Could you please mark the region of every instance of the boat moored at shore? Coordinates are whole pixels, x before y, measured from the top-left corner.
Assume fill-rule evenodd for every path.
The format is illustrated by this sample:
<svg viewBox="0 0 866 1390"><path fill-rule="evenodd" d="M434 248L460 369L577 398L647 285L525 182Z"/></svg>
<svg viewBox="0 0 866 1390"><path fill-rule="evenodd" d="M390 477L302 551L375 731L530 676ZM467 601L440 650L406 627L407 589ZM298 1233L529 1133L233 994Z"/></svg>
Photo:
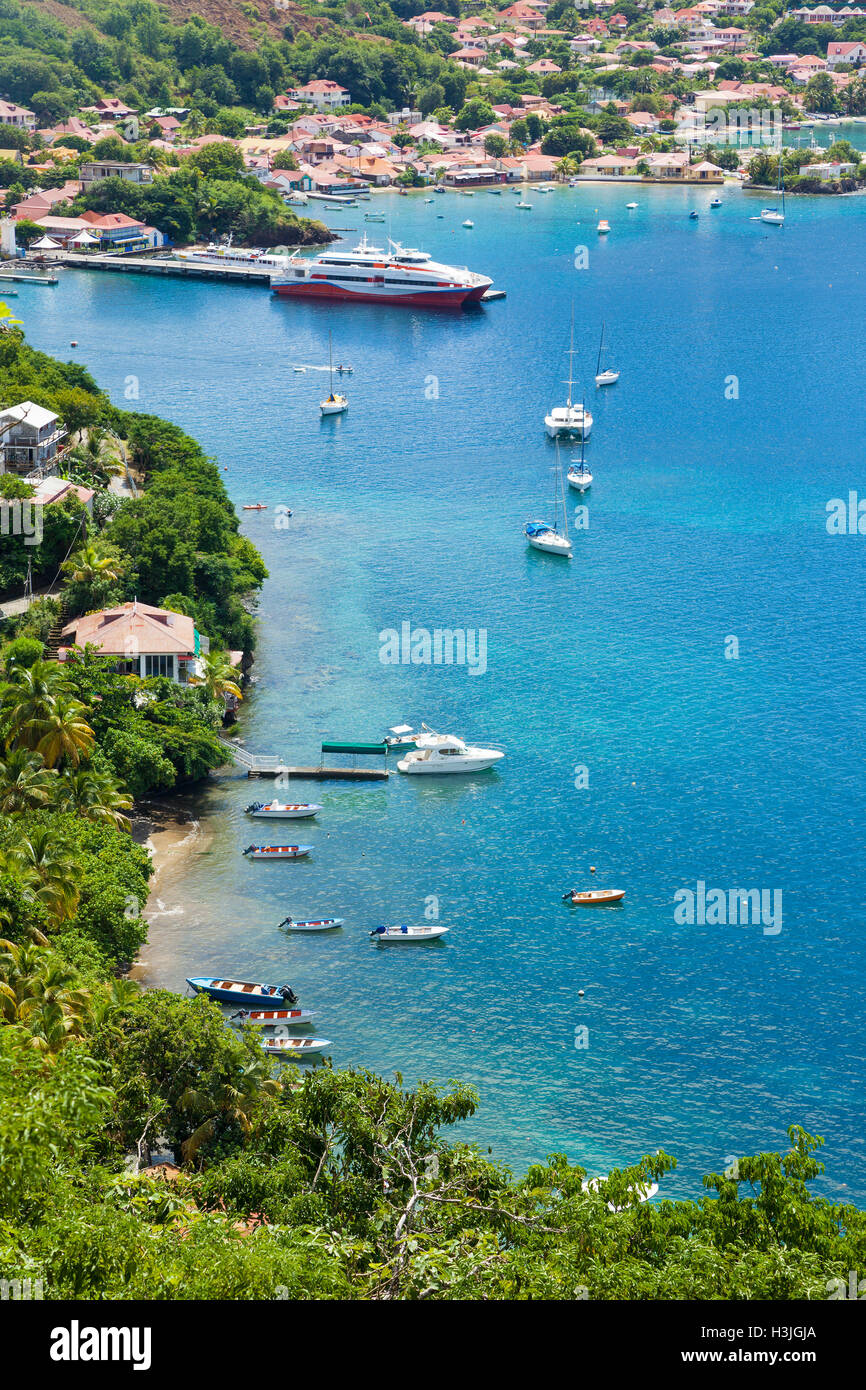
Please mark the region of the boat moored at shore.
<svg viewBox="0 0 866 1390"><path fill-rule="evenodd" d="M197 993L202 993L220 1003L234 1003L245 1005L250 1003L265 1004L281 1001L286 1005L295 1005L298 1001L296 995L288 984L275 985L209 977L186 977L186 983Z"/></svg>
<svg viewBox="0 0 866 1390"><path fill-rule="evenodd" d="M456 736L435 734L431 732L417 737L415 750L408 753L397 765L399 771L406 774L444 774L471 773L487 770L506 756L502 750L470 746Z"/></svg>
<svg viewBox="0 0 866 1390"><path fill-rule="evenodd" d="M285 860L304 857L310 853L312 846L298 845L252 845L243 850L243 855L256 859Z"/></svg>
<svg viewBox="0 0 866 1390"><path fill-rule="evenodd" d="M301 819L314 817L322 808L321 804L309 803L281 803L277 799L266 803L255 802L246 807L246 813L257 818L288 819Z"/></svg>
<svg viewBox="0 0 866 1390"><path fill-rule="evenodd" d="M370 938L384 944L397 943L421 943L439 939L449 932L449 928L437 926L416 926L398 925L389 927L384 925L374 928L370 933Z"/></svg>
<svg viewBox="0 0 866 1390"><path fill-rule="evenodd" d="M425 307L458 307L467 303L477 303L492 284L490 277L461 268L433 261L429 253L404 247L389 238L387 249L369 244L365 234L353 251L325 250L312 259L294 257L285 275L272 277L272 287L276 295L286 297L317 297Z"/></svg>

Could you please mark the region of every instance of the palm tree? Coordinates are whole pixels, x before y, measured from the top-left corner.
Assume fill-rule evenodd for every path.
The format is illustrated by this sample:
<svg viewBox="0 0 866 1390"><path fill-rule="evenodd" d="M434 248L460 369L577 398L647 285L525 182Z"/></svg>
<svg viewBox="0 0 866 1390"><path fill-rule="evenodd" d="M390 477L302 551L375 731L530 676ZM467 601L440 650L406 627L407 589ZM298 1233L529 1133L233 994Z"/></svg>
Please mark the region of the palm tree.
<svg viewBox="0 0 866 1390"><path fill-rule="evenodd" d="M62 958L31 943L16 944L0 939L0 1014L5 1024L19 1025L30 1033L32 1046L45 1053L54 1054L72 1037L83 1035L90 1008L90 993L78 987L78 975Z"/></svg>
<svg viewBox="0 0 866 1390"><path fill-rule="evenodd" d="M11 678L4 688L0 700L0 713L5 727L7 748L14 744L35 749L39 736L35 732L35 726L47 717L59 696L66 694L69 689L68 678L59 663L37 660L28 668L16 666L8 674Z"/></svg>
<svg viewBox="0 0 866 1390"><path fill-rule="evenodd" d="M108 824L128 833L132 827L126 812L132 808L133 798L121 788L109 774L87 768L80 768L74 771L68 770L60 780L60 809L76 811L82 817L99 824Z"/></svg>
<svg viewBox="0 0 866 1390"><path fill-rule="evenodd" d="M47 766L53 767L62 760L67 760L77 767L82 753L89 754L92 750L95 739L94 733L83 717L87 712L87 707L75 699L62 695L57 698L46 716L33 725L33 737L37 734L36 751L42 754Z"/></svg>
<svg viewBox="0 0 866 1390"><path fill-rule="evenodd" d="M123 566L121 557L115 550L90 543L79 548L61 567L64 573L75 583L90 585L101 581L114 582L118 580L122 572Z"/></svg>
<svg viewBox="0 0 866 1390"><path fill-rule="evenodd" d="M77 884L78 872L74 857L57 841L55 832L46 827L36 827L20 838L12 848L0 853L0 874L7 874L19 883L25 898L41 905L58 920L71 917L77 908L80 891Z"/></svg>
<svg viewBox="0 0 866 1390"><path fill-rule="evenodd" d="M282 1090L281 1084L270 1075L270 1067L267 1057L246 1060L232 1080L214 1085L212 1089L189 1088L180 1096L179 1106L195 1117L203 1117L195 1130L181 1146L184 1160L192 1159L200 1147L213 1135L218 1118L237 1123L247 1136L252 1130L252 1116L259 1106L262 1096L275 1096Z"/></svg>
<svg viewBox="0 0 866 1390"><path fill-rule="evenodd" d="M5 815L37 808L51 803L57 791L58 781L57 774L46 769L41 754L22 748L9 752L5 760L0 763L0 814Z"/></svg>
<svg viewBox="0 0 866 1390"><path fill-rule="evenodd" d="M237 682L238 674L237 668L230 663L227 652L213 652L199 659L200 675L191 677L190 684L202 685L211 699L215 701L222 698L224 702L227 696L232 696L239 701L244 698Z"/></svg>

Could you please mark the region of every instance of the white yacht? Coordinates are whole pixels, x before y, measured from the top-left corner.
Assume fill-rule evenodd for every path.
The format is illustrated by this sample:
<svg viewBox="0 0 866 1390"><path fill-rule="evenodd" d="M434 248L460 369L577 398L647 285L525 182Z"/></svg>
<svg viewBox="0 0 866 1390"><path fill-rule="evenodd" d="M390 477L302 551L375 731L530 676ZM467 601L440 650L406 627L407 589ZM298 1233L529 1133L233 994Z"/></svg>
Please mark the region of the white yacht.
<svg viewBox="0 0 866 1390"><path fill-rule="evenodd" d="M416 741L416 747L397 763L398 771L408 774L442 774L473 773L485 770L502 760L505 755L501 750L471 746L455 736L429 733L419 736Z"/></svg>
<svg viewBox="0 0 866 1390"><path fill-rule="evenodd" d="M611 368L602 368L602 362L605 346L604 336L605 326L603 321L598 354L595 381L596 387L606 386L616 383L619 379L620 374L618 370Z"/></svg>
<svg viewBox="0 0 866 1390"><path fill-rule="evenodd" d="M778 160L777 183L781 206L763 208L760 213L759 220L764 223L772 225L782 225L785 220L785 202L783 150L780 145Z"/></svg>
<svg viewBox="0 0 866 1390"><path fill-rule="evenodd" d="M573 360L575 354L574 343L574 309L572 304L570 349L569 350L569 374L567 382L568 392L566 406L554 406L545 417L545 427L549 436L553 438L560 436L583 438L588 438L592 428L593 418L582 403L573 402L574 379Z"/></svg>
<svg viewBox="0 0 866 1390"><path fill-rule="evenodd" d="M585 440L581 439L580 459L573 460L567 474L567 480L570 487L582 493L592 485L593 475L586 465L585 460Z"/></svg>
<svg viewBox="0 0 866 1390"><path fill-rule="evenodd" d="M572 546L568 533L567 512L562 486L561 467L558 440L556 446L556 464L554 472L554 517L553 524L542 521L529 521L524 528L524 533L531 547L538 550L571 558ZM563 528L560 532L558 518L560 498L562 502L563 520Z"/></svg>

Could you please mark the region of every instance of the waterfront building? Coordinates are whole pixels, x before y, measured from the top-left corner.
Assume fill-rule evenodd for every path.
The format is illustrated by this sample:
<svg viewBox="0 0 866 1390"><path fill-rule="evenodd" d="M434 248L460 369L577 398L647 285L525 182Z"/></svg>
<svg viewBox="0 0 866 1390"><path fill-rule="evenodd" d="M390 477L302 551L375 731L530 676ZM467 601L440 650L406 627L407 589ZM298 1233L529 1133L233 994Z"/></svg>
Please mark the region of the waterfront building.
<svg viewBox="0 0 866 1390"><path fill-rule="evenodd" d="M99 648L103 656L116 658L116 671L145 678L164 676L183 686L198 673L198 658L209 652L209 639L197 631L193 619L185 615L135 601L75 618L62 629L66 646L91 644ZM65 651L61 647L61 660Z"/></svg>

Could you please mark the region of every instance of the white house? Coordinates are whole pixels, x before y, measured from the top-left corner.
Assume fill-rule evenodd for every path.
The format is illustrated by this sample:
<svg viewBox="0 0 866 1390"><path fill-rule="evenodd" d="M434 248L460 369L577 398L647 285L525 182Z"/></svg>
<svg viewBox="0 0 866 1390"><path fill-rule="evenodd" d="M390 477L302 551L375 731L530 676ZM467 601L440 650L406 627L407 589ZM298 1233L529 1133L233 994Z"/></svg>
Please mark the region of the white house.
<svg viewBox="0 0 866 1390"><path fill-rule="evenodd" d="M36 118L35 113L10 101L0 100L0 124L16 127L31 132L36 130Z"/></svg>
<svg viewBox="0 0 866 1390"><path fill-rule="evenodd" d="M351 101L351 94L337 82L321 79L315 79L303 85L289 90L288 95L299 101L308 103L320 110L331 110L349 105Z"/></svg>
<svg viewBox="0 0 866 1390"><path fill-rule="evenodd" d="M0 471L5 472L10 466L17 471L29 472L38 469L49 469L53 466L66 431L57 415L30 400L0 411Z"/></svg>
<svg viewBox="0 0 866 1390"><path fill-rule="evenodd" d="M832 69L841 64L847 64L858 65L866 61L866 45L862 42L831 42L828 46L826 62L827 69Z"/></svg>

